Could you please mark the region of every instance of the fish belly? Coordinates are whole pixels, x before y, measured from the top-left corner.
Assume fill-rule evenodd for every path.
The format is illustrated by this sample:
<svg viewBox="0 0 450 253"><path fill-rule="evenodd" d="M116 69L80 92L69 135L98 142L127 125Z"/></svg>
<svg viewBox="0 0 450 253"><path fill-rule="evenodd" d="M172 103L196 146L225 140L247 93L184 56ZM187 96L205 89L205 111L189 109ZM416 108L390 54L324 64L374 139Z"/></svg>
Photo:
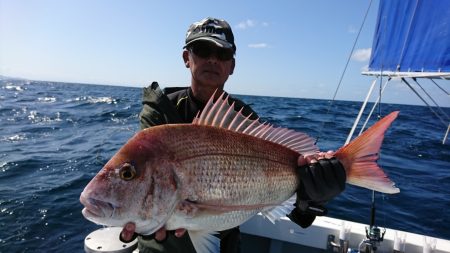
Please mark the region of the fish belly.
<svg viewBox="0 0 450 253"><path fill-rule="evenodd" d="M183 228L188 230L217 231L221 231L229 229L240 225L252 217L260 211L258 210L238 210L219 214L212 214L214 213L196 215L192 217L187 217L184 213L180 212L175 212L166 223L166 229L170 230L174 230L179 228Z"/></svg>

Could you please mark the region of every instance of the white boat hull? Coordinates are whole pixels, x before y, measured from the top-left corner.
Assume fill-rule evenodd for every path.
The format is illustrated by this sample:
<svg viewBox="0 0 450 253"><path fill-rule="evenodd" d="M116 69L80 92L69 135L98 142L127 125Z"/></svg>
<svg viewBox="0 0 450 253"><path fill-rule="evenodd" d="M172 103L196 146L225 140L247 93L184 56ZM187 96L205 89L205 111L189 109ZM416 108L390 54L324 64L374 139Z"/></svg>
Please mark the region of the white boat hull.
<svg viewBox="0 0 450 253"><path fill-rule="evenodd" d="M357 249L360 244L366 237L365 230L368 225L327 217L317 217L313 224L309 228L303 229L286 218L283 219L273 224L261 215L257 215L239 227L244 235L242 240L243 252L248 252L244 249L252 249L252 246L247 244L245 240L248 234L251 241L255 241L257 237L261 240L268 240L265 244L261 241L261 245L265 245L266 251L257 251L260 252L275 252L279 253L298 252L323 252L329 248L329 235L334 236L335 242L339 243L339 238L343 222L345 222L345 227L352 227L346 238L349 242L349 248L353 249ZM393 252L395 236L404 237L405 239L404 252L411 253L424 252L425 237L422 235L386 228L384 239L378 246L377 252ZM428 252L442 253L446 253L450 252L450 241L442 239L427 237L427 242L431 242L435 239L435 249ZM304 249L309 247L309 251L299 251L299 249ZM252 250L250 252L257 252ZM258 247L258 245L253 246Z"/></svg>

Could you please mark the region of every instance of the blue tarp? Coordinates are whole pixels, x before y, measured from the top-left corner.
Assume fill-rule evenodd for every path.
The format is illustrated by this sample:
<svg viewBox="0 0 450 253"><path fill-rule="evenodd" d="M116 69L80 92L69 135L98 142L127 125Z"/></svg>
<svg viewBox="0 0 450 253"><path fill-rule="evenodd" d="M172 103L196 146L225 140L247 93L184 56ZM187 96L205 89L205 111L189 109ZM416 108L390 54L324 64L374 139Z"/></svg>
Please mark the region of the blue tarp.
<svg viewBox="0 0 450 253"><path fill-rule="evenodd" d="M372 52L369 67L369 71L388 71L411 72L450 72L450 0L380 0L377 24L376 26L372 48Z"/></svg>

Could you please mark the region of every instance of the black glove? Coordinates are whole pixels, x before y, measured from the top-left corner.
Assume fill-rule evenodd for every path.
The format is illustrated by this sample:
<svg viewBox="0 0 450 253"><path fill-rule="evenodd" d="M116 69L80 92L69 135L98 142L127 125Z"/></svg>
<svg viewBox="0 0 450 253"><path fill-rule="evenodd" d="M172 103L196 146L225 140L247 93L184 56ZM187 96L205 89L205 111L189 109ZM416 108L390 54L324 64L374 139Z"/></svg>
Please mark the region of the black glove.
<svg viewBox="0 0 450 253"><path fill-rule="evenodd" d="M304 228L309 227L313 222L316 216L327 215L327 210L324 206L327 202L339 194L345 189L346 173L341 163L335 158L330 159L320 159L317 163L313 163L303 166L297 168L297 174L300 183L297 189L297 198L294 210L287 216L294 222Z"/></svg>

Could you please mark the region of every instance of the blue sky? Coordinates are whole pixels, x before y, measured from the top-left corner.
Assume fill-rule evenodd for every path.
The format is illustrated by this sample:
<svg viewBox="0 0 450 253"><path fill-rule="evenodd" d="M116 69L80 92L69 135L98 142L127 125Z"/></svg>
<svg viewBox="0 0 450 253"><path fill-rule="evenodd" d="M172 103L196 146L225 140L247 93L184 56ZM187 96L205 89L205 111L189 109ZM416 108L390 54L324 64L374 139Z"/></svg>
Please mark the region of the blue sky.
<svg viewBox="0 0 450 253"><path fill-rule="evenodd" d="M191 23L208 16L226 19L232 25L237 45L236 70L227 83L226 89L231 93L276 96L331 99L334 93L369 4L368 0L327 1L323 0L262 1L176 1L56 0L0 0L0 75L28 78L27 79L143 87L156 80L163 86L184 86L189 84L190 74L183 64L181 56L186 31ZM376 0L372 4L368 17L337 96L341 100L363 101L373 78L359 74L368 66L378 4ZM405 85L393 82L387 89L382 101L411 104L423 104ZM429 84L431 92L441 106L450 106L450 99Z"/></svg>

